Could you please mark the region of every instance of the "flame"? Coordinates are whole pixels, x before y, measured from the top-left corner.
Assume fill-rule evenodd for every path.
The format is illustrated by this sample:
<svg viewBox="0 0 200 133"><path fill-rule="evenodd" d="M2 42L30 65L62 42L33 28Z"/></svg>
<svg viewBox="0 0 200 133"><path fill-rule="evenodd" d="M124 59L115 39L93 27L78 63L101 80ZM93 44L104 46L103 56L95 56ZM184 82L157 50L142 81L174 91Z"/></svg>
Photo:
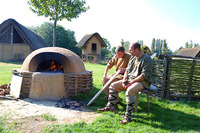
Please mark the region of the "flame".
<svg viewBox="0 0 200 133"><path fill-rule="evenodd" d="M59 71L64 67L61 65L57 65L56 67L55 62L56 61L52 61L51 64L51 65L48 69L47 71Z"/></svg>

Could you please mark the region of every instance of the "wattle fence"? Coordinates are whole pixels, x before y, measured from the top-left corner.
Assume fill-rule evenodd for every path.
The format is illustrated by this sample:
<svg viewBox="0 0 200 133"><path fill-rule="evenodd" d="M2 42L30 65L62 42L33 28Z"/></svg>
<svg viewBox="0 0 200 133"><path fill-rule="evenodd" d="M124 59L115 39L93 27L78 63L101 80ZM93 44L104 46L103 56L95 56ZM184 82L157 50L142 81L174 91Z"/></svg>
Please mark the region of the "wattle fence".
<svg viewBox="0 0 200 133"><path fill-rule="evenodd" d="M169 99L184 98L200 99L200 58L195 58L183 56L173 55L165 55L163 60L157 59L159 60L154 60L154 67L153 71L154 85L157 86L158 90L151 94L157 97Z"/></svg>

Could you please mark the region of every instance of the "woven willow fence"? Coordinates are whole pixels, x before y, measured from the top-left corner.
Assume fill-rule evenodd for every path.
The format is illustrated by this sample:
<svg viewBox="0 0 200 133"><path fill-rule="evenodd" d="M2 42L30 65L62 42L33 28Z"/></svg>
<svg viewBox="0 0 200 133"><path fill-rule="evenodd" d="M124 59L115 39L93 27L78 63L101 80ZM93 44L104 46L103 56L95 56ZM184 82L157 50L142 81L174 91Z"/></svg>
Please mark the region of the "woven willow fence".
<svg viewBox="0 0 200 133"><path fill-rule="evenodd" d="M153 73L154 79L154 85L157 86L158 90L157 92L153 93L157 97L170 99L175 98L185 97L186 98L200 98L200 58L195 58L183 56L172 55L164 56L164 60L154 60L154 69Z"/></svg>

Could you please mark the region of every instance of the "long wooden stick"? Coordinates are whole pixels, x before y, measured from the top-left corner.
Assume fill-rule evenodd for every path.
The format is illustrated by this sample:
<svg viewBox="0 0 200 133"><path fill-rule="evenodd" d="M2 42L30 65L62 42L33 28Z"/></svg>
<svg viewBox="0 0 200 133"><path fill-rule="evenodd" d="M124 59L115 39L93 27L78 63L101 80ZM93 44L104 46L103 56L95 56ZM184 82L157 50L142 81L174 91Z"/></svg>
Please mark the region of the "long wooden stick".
<svg viewBox="0 0 200 133"><path fill-rule="evenodd" d="M105 84L93 98L88 102L87 106L88 106L99 96L106 87L108 87L108 86L114 79L121 71L122 70L118 70L110 80Z"/></svg>
<svg viewBox="0 0 200 133"><path fill-rule="evenodd" d="M17 98L7 97L9 96L4 96L0 95L0 99L6 99L19 101L18 100Z"/></svg>

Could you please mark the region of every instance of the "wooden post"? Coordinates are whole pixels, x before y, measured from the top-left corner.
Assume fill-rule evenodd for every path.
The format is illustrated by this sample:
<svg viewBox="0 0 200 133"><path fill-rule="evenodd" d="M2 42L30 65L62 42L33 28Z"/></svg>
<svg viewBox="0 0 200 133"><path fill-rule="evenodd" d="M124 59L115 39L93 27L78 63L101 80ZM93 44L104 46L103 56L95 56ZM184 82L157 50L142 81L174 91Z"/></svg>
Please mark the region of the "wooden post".
<svg viewBox="0 0 200 133"><path fill-rule="evenodd" d="M86 45L86 63L88 63L88 45Z"/></svg>
<svg viewBox="0 0 200 133"><path fill-rule="evenodd" d="M196 60L193 59L192 66L190 70L189 81L188 88L188 92L187 90L188 95L192 95L192 87L193 81L194 69L196 64Z"/></svg>
<svg viewBox="0 0 200 133"><path fill-rule="evenodd" d="M102 48L100 44L100 51L99 62L101 62L101 48Z"/></svg>
<svg viewBox="0 0 200 133"><path fill-rule="evenodd" d="M1 56L1 61L3 61L3 57L4 51L3 53L4 49L3 51L4 48L2 43L1 45L2 48L1 53L2 53Z"/></svg>
<svg viewBox="0 0 200 133"><path fill-rule="evenodd" d="M11 27L11 62L13 59L13 24Z"/></svg>
<svg viewBox="0 0 200 133"><path fill-rule="evenodd" d="M165 56L164 59L164 65L163 80L163 93L162 97L165 98L169 98L169 95L170 91L167 87L169 86L169 82L168 84L169 80L169 77L167 76L168 72L169 67L168 69L169 60L170 60L169 56Z"/></svg>

